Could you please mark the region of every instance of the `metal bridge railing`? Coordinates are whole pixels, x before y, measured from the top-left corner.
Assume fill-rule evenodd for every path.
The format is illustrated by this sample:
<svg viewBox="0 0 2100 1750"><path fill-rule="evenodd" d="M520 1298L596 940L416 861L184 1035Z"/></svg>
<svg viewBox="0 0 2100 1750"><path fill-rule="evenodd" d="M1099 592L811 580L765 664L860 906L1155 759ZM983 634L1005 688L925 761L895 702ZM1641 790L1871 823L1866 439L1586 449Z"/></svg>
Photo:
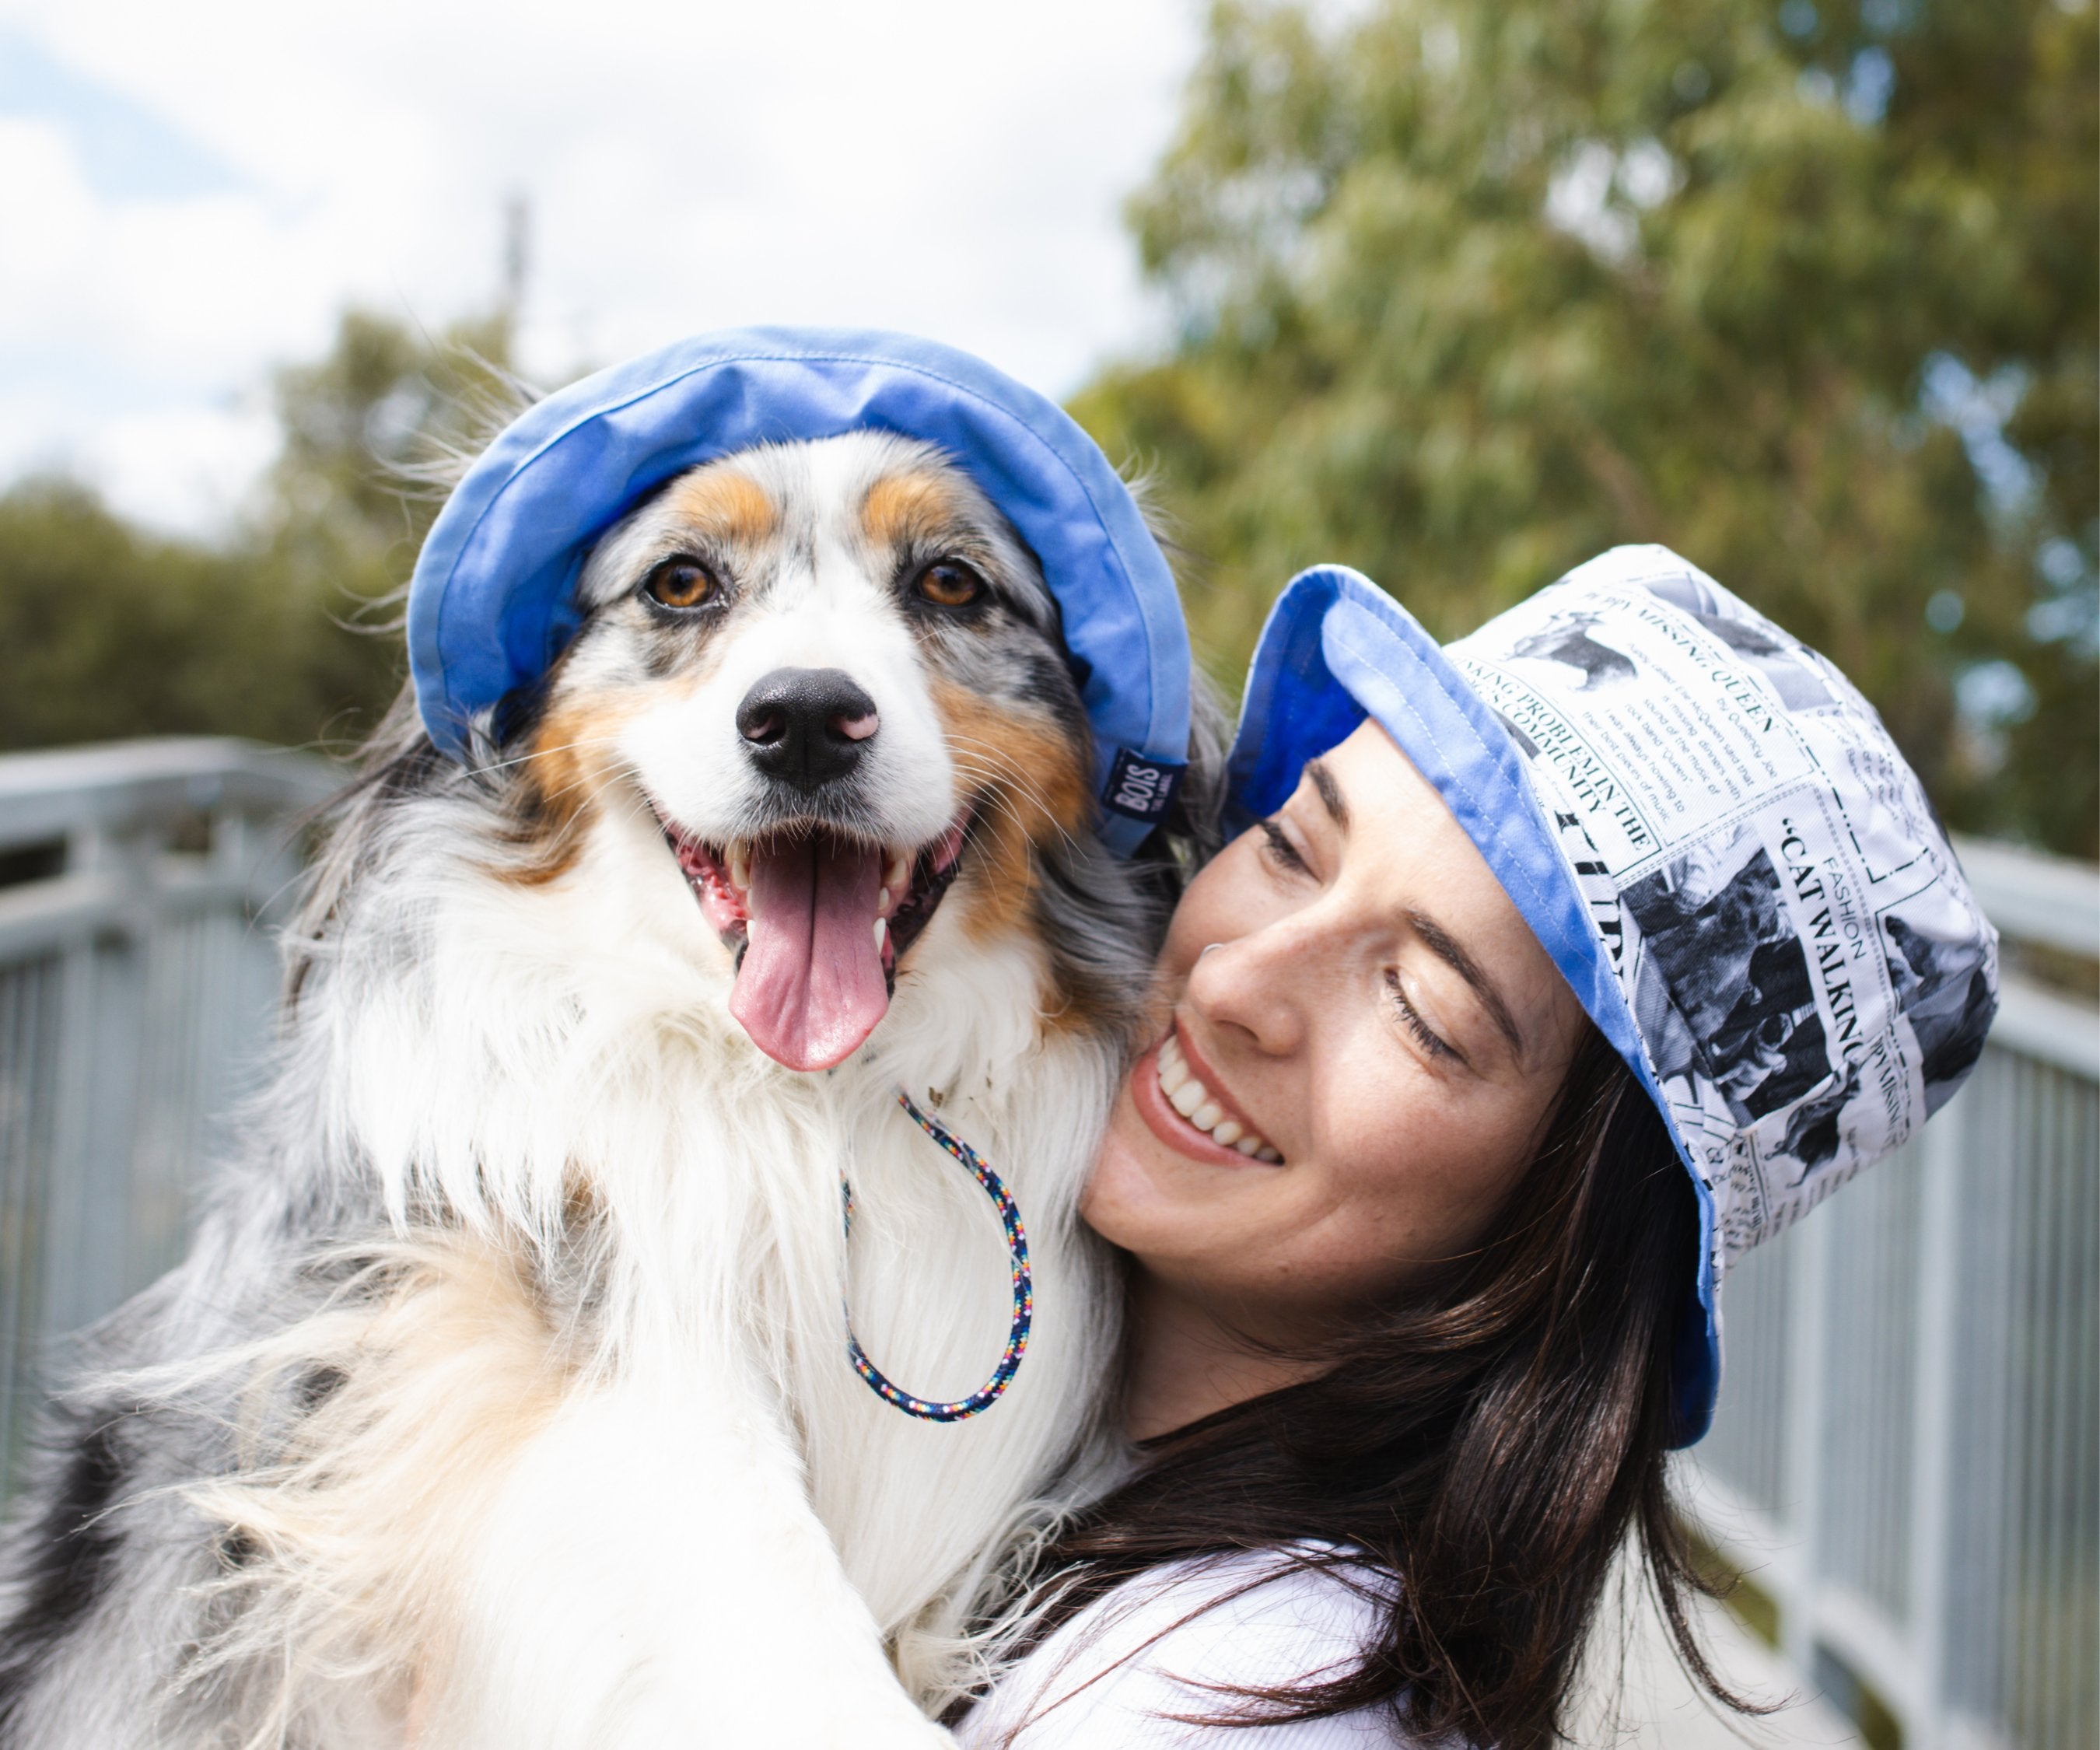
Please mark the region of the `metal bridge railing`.
<svg viewBox="0 0 2100 1750"><path fill-rule="evenodd" d="M191 1189L267 1040L278 982L271 917L301 864L297 818L338 786L342 774L323 760L223 739L168 739L0 756L0 1480L13 1471L53 1339L108 1311L180 1256Z"/></svg>
<svg viewBox="0 0 2100 1750"><path fill-rule="evenodd" d="M1683 1468L1699 1527L1776 1613L1779 1646L1807 1680L1865 1723L1867 1739L1913 1750L2093 1750L2100 1743L2100 1006L2022 975L2023 963L2089 972L2100 953L2100 871L1988 844L1963 844L1963 862L2009 946L2004 1003L1992 1043L1970 1084L1898 1158L1866 1174L1732 1274L1725 1294L1727 1385L1714 1431ZM0 757L0 1459L16 1451L48 1341L112 1307L179 1255L189 1191L267 1037L278 977L270 923L300 858L297 818L342 780L326 761L232 742L184 739Z"/></svg>
<svg viewBox="0 0 2100 1750"><path fill-rule="evenodd" d="M2045 987L2018 971L2023 963L2088 971L2100 952L2100 871L1991 844L1962 843L1963 864L2008 946L2001 1007L1988 1047L1970 1083L1907 1149L1838 1191L1810 1217L1740 1263L1724 1288L1725 1383L1714 1428L1684 1468L1700 1528L1776 1616L1778 1644L1796 1670L1860 1723L1868 1741L1915 1750L2094 1750L2100 1743L2100 1004Z"/></svg>

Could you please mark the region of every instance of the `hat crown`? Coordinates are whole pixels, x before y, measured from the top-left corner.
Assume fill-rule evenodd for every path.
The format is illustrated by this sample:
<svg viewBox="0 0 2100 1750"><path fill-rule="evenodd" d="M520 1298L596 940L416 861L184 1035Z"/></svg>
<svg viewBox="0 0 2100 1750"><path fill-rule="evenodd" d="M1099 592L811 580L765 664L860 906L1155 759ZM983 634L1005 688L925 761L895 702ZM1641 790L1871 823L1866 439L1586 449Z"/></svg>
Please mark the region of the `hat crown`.
<svg viewBox="0 0 2100 1750"><path fill-rule="evenodd" d="M1543 811L1559 824L1564 857L1630 1008L1666 1117L1714 1201L1717 1275L1736 1256L1795 1220L1858 1169L1901 1144L1951 1095L1979 1056L1997 1000L1996 939L1916 778L1872 707L1833 664L1665 548L1615 549L1451 645L1445 654L1511 736Z"/></svg>

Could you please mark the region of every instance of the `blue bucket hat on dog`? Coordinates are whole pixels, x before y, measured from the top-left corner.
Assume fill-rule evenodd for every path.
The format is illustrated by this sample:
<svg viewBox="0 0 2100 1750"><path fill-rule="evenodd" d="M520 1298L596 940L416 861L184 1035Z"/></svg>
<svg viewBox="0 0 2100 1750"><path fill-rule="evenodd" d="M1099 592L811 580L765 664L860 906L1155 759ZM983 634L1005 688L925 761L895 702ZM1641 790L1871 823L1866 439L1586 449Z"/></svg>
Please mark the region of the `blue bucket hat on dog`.
<svg viewBox="0 0 2100 1750"><path fill-rule="evenodd" d="M1691 1175L1701 1210L1701 1241L1672 1378L1678 1444L1696 1442L1710 1426L1721 1368L1717 1289L1732 1259L1801 1216L1859 1169L1904 1143L1952 1093L1979 1059L1997 1002L1996 941L1917 782L1874 712L1834 666L1669 550L1649 545L1608 552L1446 648L1360 573L1325 566L1295 578L1273 609L1257 648L1229 774L1237 825L1272 813L1295 788L1303 766L1373 716L1445 800L1596 1024L1656 1104Z"/></svg>
<svg viewBox="0 0 2100 1750"><path fill-rule="evenodd" d="M498 435L449 496L424 544L410 586L408 625L412 673L423 723L441 751L464 760L477 738L501 740L501 710L541 681L580 624L573 592L584 559L598 538L648 493L691 466L757 443L814 439L872 428L933 443L973 477L1032 550L1057 600L1096 743L1101 837L1121 855L1131 853L1166 814L1187 758L1191 657L1171 571L1128 491L1099 448L1056 404L964 352L909 336L857 330L766 327L699 336L579 381L538 402Z"/></svg>

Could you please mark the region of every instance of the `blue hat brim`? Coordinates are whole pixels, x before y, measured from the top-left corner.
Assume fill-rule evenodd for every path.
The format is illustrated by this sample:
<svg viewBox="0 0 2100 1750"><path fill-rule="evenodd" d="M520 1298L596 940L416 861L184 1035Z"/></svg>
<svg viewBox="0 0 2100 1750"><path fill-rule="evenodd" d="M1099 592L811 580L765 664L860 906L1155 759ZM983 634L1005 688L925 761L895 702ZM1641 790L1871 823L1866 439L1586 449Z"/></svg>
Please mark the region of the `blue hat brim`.
<svg viewBox="0 0 2100 1750"><path fill-rule="evenodd" d="M567 386L532 406L495 439L448 499L426 539L411 585L407 621L412 674L426 727L443 752L463 757L476 718L543 678L580 624L573 588L592 543L652 490L690 467L750 446L881 430L935 443L973 476L1034 551L1058 605L1096 740L1104 840L1126 853L1155 826L1187 752L1191 658L1172 573L1125 485L1092 439L1053 403L964 352L911 337L851 329L755 328L695 337ZM1112 782L1132 760L1148 761L1169 775L1165 788ZM1136 813L1116 804L1136 796Z"/></svg>
<svg viewBox="0 0 2100 1750"><path fill-rule="evenodd" d="M1365 576L1344 566L1317 566L1291 580L1269 613L1252 663L1229 769L1230 823L1238 829L1275 812L1295 790L1305 764L1346 738L1367 716L1375 720L1442 797L1602 1033L1657 1107L1695 1188L1700 1212L1700 1256L1672 1356L1673 1444L1689 1446L1708 1431L1719 1380L1719 1337L1713 1287L1713 1197L1692 1163L1657 1088L1631 1012L1546 814L1502 725L1415 619Z"/></svg>

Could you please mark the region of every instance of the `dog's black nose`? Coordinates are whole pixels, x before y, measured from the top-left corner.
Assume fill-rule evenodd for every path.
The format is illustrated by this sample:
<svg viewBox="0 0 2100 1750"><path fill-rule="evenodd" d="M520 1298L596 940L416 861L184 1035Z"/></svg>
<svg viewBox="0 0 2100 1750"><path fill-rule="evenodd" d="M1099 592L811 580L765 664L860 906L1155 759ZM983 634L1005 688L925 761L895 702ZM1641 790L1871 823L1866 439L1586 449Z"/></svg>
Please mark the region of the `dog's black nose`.
<svg viewBox="0 0 2100 1750"><path fill-rule="evenodd" d="M845 672L836 669L780 668L765 675L750 689L738 709L736 721L751 758L761 773L811 791L851 772L880 727L876 703Z"/></svg>

